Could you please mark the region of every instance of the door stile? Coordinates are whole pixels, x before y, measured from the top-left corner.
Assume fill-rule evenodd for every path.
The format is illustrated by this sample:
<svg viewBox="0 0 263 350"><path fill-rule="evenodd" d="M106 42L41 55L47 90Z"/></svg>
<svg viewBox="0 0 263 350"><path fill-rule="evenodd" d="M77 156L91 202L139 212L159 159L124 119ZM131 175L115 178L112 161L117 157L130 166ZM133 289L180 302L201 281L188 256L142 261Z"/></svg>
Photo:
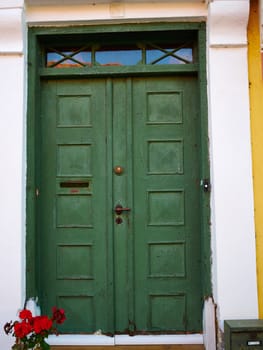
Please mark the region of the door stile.
<svg viewBox="0 0 263 350"><path fill-rule="evenodd" d="M113 210L117 204L130 208L130 211L124 212L120 215L113 214L114 230L114 264L115 296L116 318L116 331L119 332L127 331L131 322L130 315L133 305L130 305L130 300L132 300L133 288L131 284L132 265L130 261L130 256L132 247L131 224L132 214L131 197L128 193L133 191L129 186L129 181L131 181L130 164L131 160L128 156L129 151L128 150L133 145L128 131L128 121L130 113L131 99L131 84L128 85L125 78L113 80L113 156L113 168L120 166L123 171L119 174L113 171Z"/></svg>
<svg viewBox="0 0 263 350"><path fill-rule="evenodd" d="M113 128L112 139L112 146L113 160L111 172L113 175L113 180L112 185L113 189L112 206L113 238L113 247L114 255L113 259L114 273L114 293L115 315L115 330L119 331L119 332L127 327L127 312L128 312L126 300L126 279L127 265L126 254L127 248L126 243L127 215L125 214L117 215L114 210L115 206L120 205L127 208L126 193L126 180L127 176L126 169L126 140L125 129L126 123L124 111L126 106L125 85L122 79L112 82L112 99L111 103ZM115 167L120 167L126 171L117 175L116 173Z"/></svg>
<svg viewBox="0 0 263 350"><path fill-rule="evenodd" d="M135 317L135 294L134 273L134 248L135 250L134 241L134 219L135 221L134 212L134 199L133 195L134 191L134 177L137 175L134 173L133 162L133 146L135 141L133 138L133 128L134 124L133 113L133 79L129 77L126 81L127 89L127 108L126 110L127 126L126 130L127 134L127 173L131 175L127 179L128 192L127 190L127 200L131 208L129 219L128 233L127 237L128 253L128 266L127 277L129 282L128 289L128 312L129 330L130 334L136 330Z"/></svg>
<svg viewBox="0 0 263 350"><path fill-rule="evenodd" d="M107 222L108 229L107 246L107 260L108 264L107 268L108 272L107 276L108 280L107 287L109 304L108 302L108 312L107 317L109 333L110 332L114 333L115 327L115 317L114 286L114 270L112 262L114 258L113 235L114 234L113 227L112 213L113 203L113 192L112 187L113 181L112 172L113 156L112 148L113 122L112 124L113 111L112 98L113 100L112 87L112 79L106 79L106 93L105 102L107 107L105 108L106 112L106 135L105 139L106 149L106 162L107 176L105 173L106 178L107 194L106 198L107 202L106 205L108 209L107 216L104 218Z"/></svg>
<svg viewBox="0 0 263 350"><path fill-rule="evenodd" d="M201 152L200 157L201 179L210 179L209 158L209 153L207 145L209 140L208 129L207 127L202 127L208 125L207 86L206 55L200 55L199 68L199 83L200 117L201 121L200 134L200 138ZM212 295L211 280L210 247L210 239L207 238L211 236L210 227L211 216L210 207L210 196L209 192L204 192L201 188L200 203L200 207L202 211L201 220L201 239L202 261L202 294L207 297L207 296ZM206 31L201 29L198 33L198 52L205 52L206 48Z"/></svg>

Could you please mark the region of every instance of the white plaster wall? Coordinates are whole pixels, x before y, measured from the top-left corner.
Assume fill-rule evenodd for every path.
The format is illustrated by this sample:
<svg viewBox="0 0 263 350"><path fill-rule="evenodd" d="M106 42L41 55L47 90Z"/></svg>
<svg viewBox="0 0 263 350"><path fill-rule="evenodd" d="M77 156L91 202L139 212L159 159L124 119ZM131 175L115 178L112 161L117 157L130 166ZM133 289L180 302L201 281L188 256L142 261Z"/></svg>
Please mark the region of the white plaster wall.
<svg viewBox="0 0 263 350"><path fill-rule="evenodd" d="M24 114L25 108L24 89L25 85L23 45L23 2L18 0L7 2L0 1L0 100L1 111L0 116L0 186L1 190L0 201L0 221L1 225L0 238L0 277L1 281L0 294L0 349L10 349L13 339L5 335L3 331L3 325L8 321L17 317L17 310L22 306L24 297L25 256L24 245L25 221L24 210L25 196L24 198L25 180L24 169L25 165L24 146L24 127L25 123Z"/></svg>
<svg viewBox="0 0 263 350"><path fill-rule="evenodd" d="M246 51L242 48L226 49L219 48L211 50L210 59L214 62L210 66L210 83L212 77L214 84L210 88L210 111L213 110L211 121L211 149L213 189L213 223L212 228L214 247L213 258L214 264L214 289L215 297L220 309L220 314L222 319L257 317L256 271L255 264L255 255L254 234L252 186L249 123L248 100L243 87L247 87L246 63L247 59ZM221 70L222 62L224 62L224 66ZM242 63L244 70L240 70Z"/></svg>
<svg viewBox="0 0 263 350"><path fill-rule="evenodd" d="M70 6L62 6L64 5L50 7L46 6L28 6L27 11L27 22L31 25L53 24L58 25L69 23L84 24L91 24L114 20L121 21L127 21L138 20L143 21L151 19L152 20L157 21L164 18L167 20L193 20L204 19L207 13L206 4L177 4L163 1L153 5L151 4L136 3L114 2L110 4L78 5Z"/></svg>
<svg viewBox="0 0 263 350"><path fill-rule="evenodd" d="M21 307L23 295L24 256L23 247L24 224L23 219L23 200L22 196L23 186L22 171L23 167L22 160L23 141L22 143L23 115L23 59L19 57L0 56L0 99L1 103L0 126L1 131L0 144L0 162L1 166L0 177L1 190L0 203L0 220L1 224L0 245L1 249L0 258L0 276L1 280L0 295L0 348L5 349L10 348L11 339L3 335L3 325L11 319L15 319L18 307Z"/></svg>
<svg viewBox="0 0 263 350"><path fill-rule="evenodd" d="M254 222L250 129L247 61L247 41L246 32L249 9L249 2L245 0L237 1L221 0L210 3L208 22L208 78L209 106L209 122L211 171L213 187L212 196L212 213L213 287L214 297L218 307L218 315L221 328L225 319L257 318L258 314Z"/></svg>

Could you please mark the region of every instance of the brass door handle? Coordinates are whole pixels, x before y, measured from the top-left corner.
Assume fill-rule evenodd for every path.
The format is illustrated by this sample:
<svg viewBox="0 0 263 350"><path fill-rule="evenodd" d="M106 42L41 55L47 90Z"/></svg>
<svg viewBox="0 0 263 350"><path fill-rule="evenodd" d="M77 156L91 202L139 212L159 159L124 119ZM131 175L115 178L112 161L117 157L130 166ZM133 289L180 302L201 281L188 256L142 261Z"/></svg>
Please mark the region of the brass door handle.
<svg viewBox="0 0 263 350"><path fill-rule="evenodd" d="M119 204L117 205L116 205L114 210L117 215L121 215L123 211L127 211L126 212L131 210L132 209L125 207L121 207L123 206Z"/></svg>

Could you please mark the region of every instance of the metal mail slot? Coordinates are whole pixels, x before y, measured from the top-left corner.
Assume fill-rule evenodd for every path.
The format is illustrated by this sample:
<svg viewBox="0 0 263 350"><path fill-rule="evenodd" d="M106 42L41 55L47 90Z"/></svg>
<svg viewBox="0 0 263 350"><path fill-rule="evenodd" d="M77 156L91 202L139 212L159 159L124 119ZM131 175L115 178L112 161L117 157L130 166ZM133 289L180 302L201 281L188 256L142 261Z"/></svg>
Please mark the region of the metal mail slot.
<svg viewBox="0 0 263 350"><path fill-rule="evenodd" d="M77 188L84 188L84 187L88 188L89 186L89 181L64 181L60 182L60 187L65 188L72 188L70 187Z"/></svg>
<svg viewBox="0 0 263 350"><path fill-rule="evenodd" d="M91 194L92 190L92 179L90 178L57 178L56 183L56 190L57 194L73 195L82 194Z"/></svg>

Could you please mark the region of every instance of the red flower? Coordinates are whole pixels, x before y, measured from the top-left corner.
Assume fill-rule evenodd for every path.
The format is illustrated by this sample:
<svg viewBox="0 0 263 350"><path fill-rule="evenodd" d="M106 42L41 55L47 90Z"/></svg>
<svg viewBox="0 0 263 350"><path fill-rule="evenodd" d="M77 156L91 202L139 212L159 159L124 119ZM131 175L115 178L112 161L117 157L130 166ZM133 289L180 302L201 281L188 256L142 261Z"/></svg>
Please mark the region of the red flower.
<svg viewBox="0 0 263 350"><path fill-rule="evenodd" d="M32 319L32 314L30 310L24 309L20 311L19 315L20 319L28 319L28 320Z"/></svg>
<svg viewBox="0 0 263 350"><path fill-rule="evenodd" d="M32 329L31 325L27 322L24 320L21 322L16 322L14 325L14 332L16 337L21 338L25 337L26 336L30 333L31 333Z"/></svg>
<svg viewBox="0 0 263 350"><path fill-rule="evenodd" d="M43 331L49 331L52 326L52 320L50 319L46 316L36 316L35 318L34 316L33 328L36 334L40 334Z"/></svg>
<svg viewBox="0 0 263 350"><path fill-rule="evenodd" d="M65 320L66 318L65 313L63 309L57 309L57 307L53 307L52 309L53 317L52 315L52 320L56 322L58 324L62 324Z"/></svg>
<svg viewBox="0 0 263 350"><path fill-rule="evenodd" d="M16 338L14 346L12 348L34 349L41 344L41 348L49 349L49 345L45 340L50 334L54 334L58 335L58 331L54 325L55 321L58 325L59 324L63 323L66 318L64 310L53 307L52 310L52 318L45 315L41 316L32 316L31 310L25 309L21 310L19 314L20 321L11 322L11 321L6 323L4 327L5 334L12 334Z"/></svg>

